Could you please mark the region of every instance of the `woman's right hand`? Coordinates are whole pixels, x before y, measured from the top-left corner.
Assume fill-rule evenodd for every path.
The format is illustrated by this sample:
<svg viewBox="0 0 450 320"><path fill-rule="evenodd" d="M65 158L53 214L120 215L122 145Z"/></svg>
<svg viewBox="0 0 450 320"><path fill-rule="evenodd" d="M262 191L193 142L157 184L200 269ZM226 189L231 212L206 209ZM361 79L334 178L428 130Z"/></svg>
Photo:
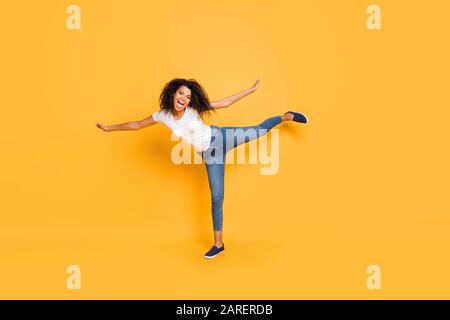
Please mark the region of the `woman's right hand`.
<svg viewBox="0 0 450 320"><path fill-rule="evenodd" d="M104 125L100 123L97 123L96 126L106 132L107 132L109 131L108 126Z"/></svg>

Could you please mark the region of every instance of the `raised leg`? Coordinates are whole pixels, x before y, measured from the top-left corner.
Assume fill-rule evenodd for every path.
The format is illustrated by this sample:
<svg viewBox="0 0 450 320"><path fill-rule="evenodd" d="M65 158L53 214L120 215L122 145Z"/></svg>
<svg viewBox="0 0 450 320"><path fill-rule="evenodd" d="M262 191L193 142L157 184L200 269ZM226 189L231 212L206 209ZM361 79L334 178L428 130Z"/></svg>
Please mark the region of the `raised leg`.
<svg viewBox="0 0 450 320"><path fill-rule="evenodd" d="M225 153L234 148L244 143L254 140L263 135L264 135L274 127L283 121L290 119L286 115L280 116L276 116L269 118L265 120L261 123L255 126L233 127L235 126L226 127L222 127L221 130L224 137Z"/></svg>

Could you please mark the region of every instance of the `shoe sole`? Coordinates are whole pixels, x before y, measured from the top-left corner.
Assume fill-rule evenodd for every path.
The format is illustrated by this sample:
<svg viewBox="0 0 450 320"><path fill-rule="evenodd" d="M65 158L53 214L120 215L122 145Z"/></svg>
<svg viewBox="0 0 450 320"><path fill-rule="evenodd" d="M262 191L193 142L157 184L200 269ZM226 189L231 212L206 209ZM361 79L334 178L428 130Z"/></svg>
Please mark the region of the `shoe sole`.
<svg viewBox="0 0 450 320"><path fill-rule="evenodd" d="M221 253L225 251L222 251L213 256L204 256L205 259L210 259L214 258Z"/></svg>

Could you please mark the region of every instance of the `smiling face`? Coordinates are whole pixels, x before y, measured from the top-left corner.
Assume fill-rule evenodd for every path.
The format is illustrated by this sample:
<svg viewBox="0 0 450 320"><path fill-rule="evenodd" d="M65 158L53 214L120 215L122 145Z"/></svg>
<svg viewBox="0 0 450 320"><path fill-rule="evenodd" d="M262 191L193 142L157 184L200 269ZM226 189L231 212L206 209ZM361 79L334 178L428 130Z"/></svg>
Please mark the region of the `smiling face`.
<svg viewBox="0 0 450 320"><path fill-rule="evenodd" d="M184 110L189 104L191 100L191 90L187 87L183 85L176 90L173 100L174 107L177 112L180 112Z"/></svg>

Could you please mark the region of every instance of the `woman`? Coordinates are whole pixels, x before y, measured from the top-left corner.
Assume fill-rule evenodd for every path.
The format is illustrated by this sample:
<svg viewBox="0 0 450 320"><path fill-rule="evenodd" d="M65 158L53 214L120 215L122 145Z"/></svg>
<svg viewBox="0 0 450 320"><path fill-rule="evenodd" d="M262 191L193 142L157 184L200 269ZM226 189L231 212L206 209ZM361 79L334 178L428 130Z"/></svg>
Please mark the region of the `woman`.
<svg viewBox="0 0 450 320"><path fill-rule="evenodd" d="M213 125L208 125L203 121L203 117L216 109L225 108L253 92L259 87L260 80L256 81L252 87L241 92L221 100L210 102L207 94L198 82L193 79L174 79L165 85L159 99L161 109L150 116L142 120L107 126L100 123L96 125L105 131L128 130L137 130L160 122L164 124L184 140L194 146L195 151L200 154L205 161L211 195L215 245L203 256L207 258L213 258L225 250L222 240L222 222L223 218L222 207L224 196L224 169L226 153L239 145L257 138L267 132L282 121L292 121L307 123L307 117L300 113L289 111L280 116L275 116L267 119L258 125L245 127L220 127ZM238 130L247 134L237 134Z"/></svg>

